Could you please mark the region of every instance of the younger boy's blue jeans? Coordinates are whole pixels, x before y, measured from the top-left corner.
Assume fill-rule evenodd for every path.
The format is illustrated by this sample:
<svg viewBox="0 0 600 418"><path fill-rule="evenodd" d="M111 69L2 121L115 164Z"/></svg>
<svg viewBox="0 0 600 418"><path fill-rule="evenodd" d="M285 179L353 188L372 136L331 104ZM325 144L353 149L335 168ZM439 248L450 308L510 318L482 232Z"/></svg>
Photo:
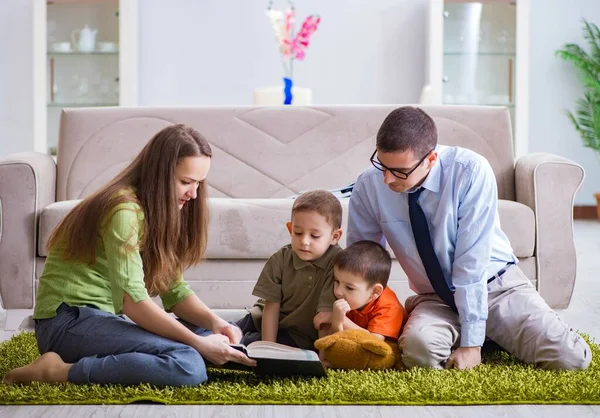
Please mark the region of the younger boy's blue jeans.
<svg viewBox="0 0 600 418"><path fill-rule="evenodd" d="M145 383L157 386L193 386L201 384L207 380L206 366L203 358L194 348L147 331L122 317L91 307L71 307L63 303L57 310L57 317L35 321L35 333L40 353L55 352L67 363L73 363L68 375L68 381L77 384L104 383L131 385ZM202 336L210 335L212 331L178 320L195 333Z"/></svg>

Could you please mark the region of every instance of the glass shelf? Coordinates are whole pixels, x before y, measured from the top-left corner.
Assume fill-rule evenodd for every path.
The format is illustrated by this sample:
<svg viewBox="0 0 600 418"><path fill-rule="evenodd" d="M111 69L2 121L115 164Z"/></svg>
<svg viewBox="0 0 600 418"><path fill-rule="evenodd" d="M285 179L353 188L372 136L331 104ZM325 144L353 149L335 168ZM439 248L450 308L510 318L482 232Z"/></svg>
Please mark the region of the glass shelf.
<svg viewBox="0 0 600 418"><path fill-rule="evenodd" d="M456 105L477 106L502 106L506 107L510 109L512 109L516 106L513 104L491 103L461 103L449 102L445 102L442 104L449 105Z"/></svg>
<svg viewBox="0 0 600 418"><path fill-rule="evenodd" d="M120 104L111 102L101 103L58 103L54 102L56 103L47 103L47 107L73 108L80 107L112 107L117 106Z"/></svg>
<svg viewBox="0 0 600 418"><path fill-rule="evenodd" d="M452 51L443 52L445 56L496 56L515 57L517 53L503 52L475 52L475 53Z"/></svg>
<svg viewBox="0 0 600 418"><path fill-rule="evenodd" d="M47 54L49 56L54 56L75 55L112 55L116 56L120 53L117 51L112 51L108 52L100 51L84 52L76 51L66 52L48 51Z"/></svg>
<svg viewBox="0 0 600 418"><path fill-rule="evenodd" d="M516 50L516 7L507 1L481 1L473 2L465 0L455 1L443 0L444 6L442 57L442 89L441 100L443 104L500 107L506 107L513 121L515 112L515 78L517 57Z"/></svg>

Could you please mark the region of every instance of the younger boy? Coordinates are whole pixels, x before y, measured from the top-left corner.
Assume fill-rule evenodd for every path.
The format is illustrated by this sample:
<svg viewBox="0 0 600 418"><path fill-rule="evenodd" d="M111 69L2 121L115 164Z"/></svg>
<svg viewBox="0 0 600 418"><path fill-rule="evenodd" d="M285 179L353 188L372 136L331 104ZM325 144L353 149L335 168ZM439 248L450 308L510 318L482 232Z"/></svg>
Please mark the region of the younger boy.
<svg viewBox="0 0 600 418"><path fill-rule="evenodd" d="M337 299L333 305L330 332L334 333L347 329L364 329L382 340L386 338L398 340L405 316L404 309L394 292L387 285L391 268L391 258L388 252L378 243L371 241L357 241L339 253L334 261L334 294Z"/></svg>
<svg viewBox="0 0 600 418"><path fill-rule="evenodd" d="M314 349L314 342L320 335L313 325L313 319L318 312L330 312L335 298L333 292L333 259L341 250L337 244L341 236L342 208L338 199L326 190L317 190L304 193L297 198L292 206L291 221L286 224L291 236L291 243L283 247L272 256L265 265L252 294L261 298L248 314L237 323L244 335L241 342L246 345L254 341L261 340L276 342L306 349Z"/></svg>

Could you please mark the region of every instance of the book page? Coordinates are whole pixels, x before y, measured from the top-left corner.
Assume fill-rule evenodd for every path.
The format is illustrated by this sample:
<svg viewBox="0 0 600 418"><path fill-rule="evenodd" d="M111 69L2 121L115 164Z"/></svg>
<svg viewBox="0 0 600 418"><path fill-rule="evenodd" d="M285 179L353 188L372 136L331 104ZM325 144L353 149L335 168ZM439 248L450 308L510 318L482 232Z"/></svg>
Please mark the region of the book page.
<svg viewBox="0 0 600 418"><path fill-rule="evenodd" d="M319 361L318 355L312 351L288 346L281 344L265 341L257 341L248 345L247 347L248 356L252 358L269 358L273 359L315 361Z"/></svg>

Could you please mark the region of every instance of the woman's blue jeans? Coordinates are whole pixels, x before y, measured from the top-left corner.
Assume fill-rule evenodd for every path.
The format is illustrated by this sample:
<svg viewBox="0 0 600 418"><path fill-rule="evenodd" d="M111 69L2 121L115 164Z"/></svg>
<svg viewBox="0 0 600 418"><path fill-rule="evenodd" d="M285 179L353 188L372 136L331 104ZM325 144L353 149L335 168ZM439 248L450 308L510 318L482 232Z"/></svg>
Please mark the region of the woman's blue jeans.
<svg viewBox="0 0 600 418"><path fill-rule="evenodd" d="M157 386L193 386L201 384L207 380L206 366L203 358L195 349L187 345L156 335L121 317L92 307L71 307L63 303L57 310L57 317L35 321L35 333L40 353L55 352L67 363L73 363L68 375L69 382L80 384L98 383L131 385L145 383ZM210 331L179 320L184 325L198 335L210 335Z"/></svg>

